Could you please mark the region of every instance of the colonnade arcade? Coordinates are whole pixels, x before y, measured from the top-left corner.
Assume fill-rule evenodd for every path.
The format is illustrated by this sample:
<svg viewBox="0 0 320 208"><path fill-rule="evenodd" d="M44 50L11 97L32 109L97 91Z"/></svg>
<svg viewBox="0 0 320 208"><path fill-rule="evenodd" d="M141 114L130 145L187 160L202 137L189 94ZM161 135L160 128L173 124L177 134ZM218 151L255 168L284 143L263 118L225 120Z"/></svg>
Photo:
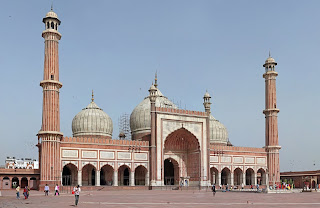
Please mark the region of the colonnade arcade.
<svg viewBox="0 0 320 208"><path fill-rule="evenodd" d="M244 185L266 185L266 172L263 168L259 168L256 172L251 168L247 168L244 172L240 167L235 168L232 172L228 167L225 167L219 172L217 168L211 166L210 171L210 179L212 184L223 185L241 186Z"/></svg>
<svg viewBox="0 0 320 208"><path fill-rule="evenodd" d="M15 188L19 185L22 189L23 188L26 186L27 186L32 189L36 188L39 180L39 178L26 176L2 176L4 177L0 177L0 189L8 189Z"/></svg>
<svg viewBox="0 0 320 208"><path fill-rule="evenodd" d="M86 186L149 186L149 174L147 169L144 165L139 165L133 169L129 167L129 165L124 164L120 166L116 171L111 165L107 164L103 166L98 171L95 166L91 164L87 164L83 166L81 170L78 170L77 166L71 163L67 163L63 168L62 173L62 184L66 186L73 186L77 185Z"/></svg>

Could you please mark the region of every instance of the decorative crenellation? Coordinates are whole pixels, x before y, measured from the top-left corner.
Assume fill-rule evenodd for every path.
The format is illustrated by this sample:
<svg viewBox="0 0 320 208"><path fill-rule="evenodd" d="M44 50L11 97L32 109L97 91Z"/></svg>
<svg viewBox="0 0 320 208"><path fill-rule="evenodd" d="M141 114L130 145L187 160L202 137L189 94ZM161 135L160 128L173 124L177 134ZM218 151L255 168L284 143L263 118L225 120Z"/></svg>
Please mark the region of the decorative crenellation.
<svg viewBox="0 0 320 208"><path fill-rule="evenodd" d="M214 145L210 145L210 150L211 152L218 151L225 151L225 152L229 151L246 152L250 152L263 153L267 153L265 148L261 148L247 147L242 147L230 146Z"/></svg>
<svg viewBox="0 0 320 208"><path fill-rule="evenodd" d="M181 114L188 115L199 116L206 117L208 116L207 112L196 111L180 109L168 108L160 107L156 107L156 111L159 112L169 113L176 114Z"/></svg>

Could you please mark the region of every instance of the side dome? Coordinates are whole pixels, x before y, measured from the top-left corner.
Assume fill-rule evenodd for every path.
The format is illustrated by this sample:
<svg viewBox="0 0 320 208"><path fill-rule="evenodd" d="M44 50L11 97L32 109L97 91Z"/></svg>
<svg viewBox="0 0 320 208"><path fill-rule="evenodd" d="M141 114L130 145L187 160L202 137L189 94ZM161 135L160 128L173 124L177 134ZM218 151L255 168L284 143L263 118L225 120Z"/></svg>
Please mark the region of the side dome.
<svg viewBox="0 0 320 208"><path fill-rule="evenodd" d="M113 123L111 119L102 109L98 107L94 101L92 101L89 105L77 114L73 119L72 124L72 128L73 136L76 137L88 137L95 136L99 137L112 138L113 127Z"/></svg>
<svg viewBox="0 0 320 208"><path fill-rule="evenodd" d="M131 132L133 137L132 138L134 139L136 134L142 133L146 134L151 132L151 116L150 112L151 106L150 100L148 95L140 104L139 104L135 107L130 116L130 124ZM172 108L177 109L178 107L166 97L162 94L160 90L157 88L156 95L156 99L155 106L157 107L161 107Z"/></svg>
<svg viewBox="0 0 320 208"><path fill-rule="evenodd" d="M228 141L228 133L226 127L221 123L217 120L210 114L210 119L209 123L210 129L210 143L219 144L227 145Z"/></svg>

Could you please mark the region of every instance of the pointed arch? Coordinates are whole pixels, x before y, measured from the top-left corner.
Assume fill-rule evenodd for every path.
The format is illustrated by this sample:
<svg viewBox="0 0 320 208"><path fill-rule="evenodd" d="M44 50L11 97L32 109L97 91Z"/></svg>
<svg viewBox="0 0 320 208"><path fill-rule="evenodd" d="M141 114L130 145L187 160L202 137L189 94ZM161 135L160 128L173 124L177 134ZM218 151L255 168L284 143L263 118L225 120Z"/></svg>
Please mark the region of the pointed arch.
<svg viewBox="0 0 320 208"><path fill-rule="evenodd" d="M127 165L124 164L122 165L118 168L118 182L119 186L129 186L130 184L130 176L131 168Z"/></svg>
<svg viewBox="0 0 320 208"><path fill-rule="evenodd" d="M100 185L109 185L109 186L113 185L113 177L114 169L111 165L107 164L105 164L105 165L101 167L100 176Z"/></svg>
<svg viewBox="0 0 320 208"><path fill-rule="evenodd" d="M95 186L96 182L96 167L92 164L89 163L87 164L86 165L82 167L82 186Z"/></svg>
<svg viewBox="0 0 320 208"><path fill-rule="evenodd" d="M66 186L73 186L78 184L78 170L77 166L71 163L67 163L69 164L64 165L62 169L62 184Z"/></svg>

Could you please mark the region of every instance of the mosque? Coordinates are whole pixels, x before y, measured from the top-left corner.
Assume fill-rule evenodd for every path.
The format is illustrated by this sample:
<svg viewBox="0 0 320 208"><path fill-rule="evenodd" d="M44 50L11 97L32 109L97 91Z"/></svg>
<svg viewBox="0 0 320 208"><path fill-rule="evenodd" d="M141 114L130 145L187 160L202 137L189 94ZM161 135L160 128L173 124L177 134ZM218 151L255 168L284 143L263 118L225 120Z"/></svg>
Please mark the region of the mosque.
<svg viewBox="0 0 320 208"><path fill-rule="evenodd" d="M276 78L278 74L274 69L277 64L273 58L269 56L263 66L265 70L263 77L265 81L265 108L264 112L266 121L265 130L265 144L264 148L240 147L233 146L229 141L226 127L211 114L211 96L207 91L203 97L204 112L180 109L163 94L158 87L157 78L146 93L146 97L135 108L130 115L131 140L112 140L113 126L112 119L94 101L93 95L91 102L76 115L72 122L73 137L64 136L60 129L59 91L63 85L59 80L59 64L58 47L61 36L59 29L61 22L55 12L51 9L43 19L45 30L41 33L45 41L44 75L40 85L43 89L42 127L38 133L39 165L39 170L18 170L21 172L0 171L0 189L6 187L5 183L10 186L13 180L27 184L31 183L37 188L42 189L45 183L52 187L56 184L66 185L97 186L124 186L153 188L168 186L188 186L205 187L212 184L223 185L240 186L276 184L280 183L279 160L279 152L277 115L279 111L276 105Z"/></svg>

